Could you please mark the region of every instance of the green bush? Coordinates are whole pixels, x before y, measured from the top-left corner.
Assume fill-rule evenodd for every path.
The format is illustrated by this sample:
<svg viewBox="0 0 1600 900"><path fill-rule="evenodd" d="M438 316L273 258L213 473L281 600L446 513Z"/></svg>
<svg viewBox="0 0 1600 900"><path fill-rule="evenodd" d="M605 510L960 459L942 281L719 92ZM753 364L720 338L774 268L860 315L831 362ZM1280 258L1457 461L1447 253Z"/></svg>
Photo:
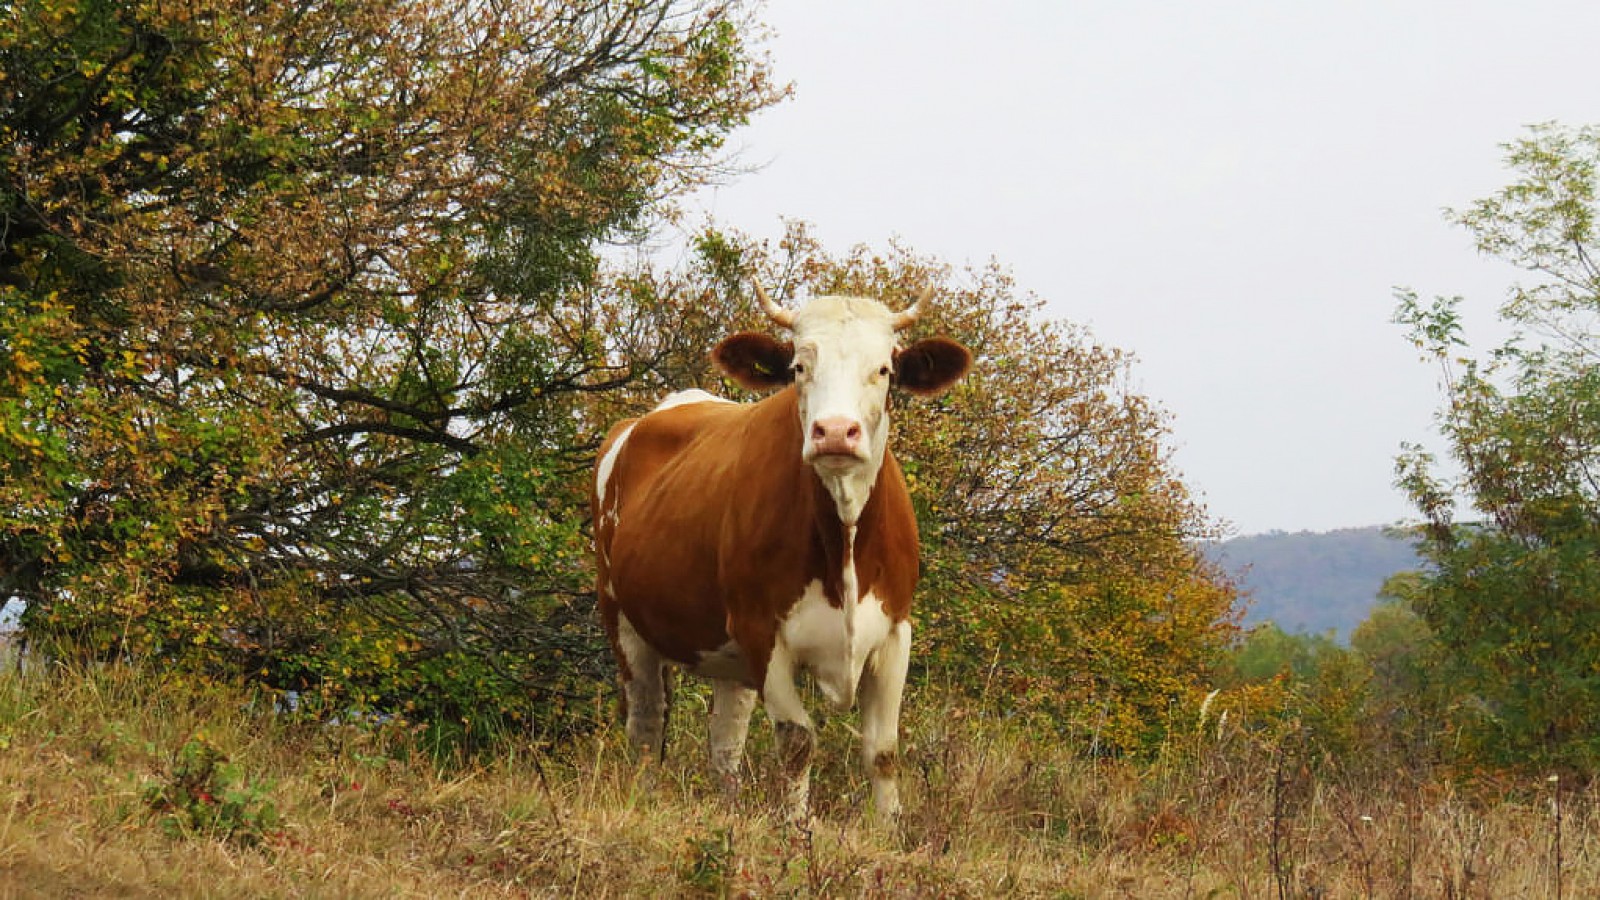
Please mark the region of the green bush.
<svg viewBox="0 0 1600 900"><path fill-rule="evenodd" d="M277 827L279 819L277 809L268 796L270 783L251 780L214 744L202 734L195 734L174 753L169 770L164 777L147 783L143 791L143 800L156 813L162 829L174 838L190 835L199 835L247 846L257 846Z"/></svg>

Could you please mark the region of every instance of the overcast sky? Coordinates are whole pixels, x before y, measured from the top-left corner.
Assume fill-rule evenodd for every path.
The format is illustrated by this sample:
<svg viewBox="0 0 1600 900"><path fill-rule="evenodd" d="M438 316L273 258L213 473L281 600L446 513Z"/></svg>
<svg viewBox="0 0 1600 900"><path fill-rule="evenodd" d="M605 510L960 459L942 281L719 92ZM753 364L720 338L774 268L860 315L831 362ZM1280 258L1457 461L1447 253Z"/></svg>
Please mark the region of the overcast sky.
<svg viewBox="0 0 1600 900"><path fill-rule="evenodd" d="M1301 0L1196 3L1105 0L1101 2L773 0L761 16L775 31L767 45L778 77L794 82L795 96L734 136L741 162L761 168L696 197L690 212L761 237L777 237L785 217L806 220L831 251L894 239L960 267L997 259L1056 316L1088 325L1100 341L1135 353L1137 386L1171 413L1177 466L1212 513L1242 533L1392 524L1413 514L1391 482L1399 443L1430 439L1437 379L1391 322L1394 286L1470 298L1471 334L1494 338L1493 313L1513 273L1476 255L1467 232L1446 222L1441 211L1487 195L1508 181L1501 147L1534 122L1600 122L1600 2L1381 2Z"/></svg>

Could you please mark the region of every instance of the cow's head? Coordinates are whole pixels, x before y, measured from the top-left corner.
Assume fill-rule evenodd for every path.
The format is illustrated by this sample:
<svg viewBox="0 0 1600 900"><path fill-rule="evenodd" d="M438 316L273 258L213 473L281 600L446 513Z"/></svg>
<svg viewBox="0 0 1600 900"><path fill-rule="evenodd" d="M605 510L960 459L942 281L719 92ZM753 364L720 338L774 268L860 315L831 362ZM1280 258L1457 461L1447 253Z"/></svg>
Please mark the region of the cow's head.
<svg viewBox="0 0 1600 900"><path fill-rule="evenodd" d="M890 386L928 397L944 391L964 375L972 361L968 349L948 338L927 338L902 347L896 335L925 313L933 288L926 289L908 309L894 313L873 299L835 296L816 297L797 311L775 305L758 283L755 291L770 320L793 333L793 342L782 342L766 334L744 332L732 335L718 345L712 357L724 372L749 389L765 392L793 383L797 386L803 459L817 471L834 495L844 522L853 524L882 463L888 437L887 397Z"/></svg>

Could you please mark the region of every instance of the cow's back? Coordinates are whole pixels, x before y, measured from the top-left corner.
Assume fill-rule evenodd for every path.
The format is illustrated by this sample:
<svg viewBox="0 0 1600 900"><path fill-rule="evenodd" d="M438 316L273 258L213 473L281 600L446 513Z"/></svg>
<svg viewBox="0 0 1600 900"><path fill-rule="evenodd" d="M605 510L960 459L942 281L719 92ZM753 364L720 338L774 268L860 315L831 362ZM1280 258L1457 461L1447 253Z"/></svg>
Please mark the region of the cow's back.
<svg viewBox="0 0 1600 900"><path fill-rule="evenodd" d="M648 415L616 425L601 446L594 487L593 504L599 603L609 629L622 608L646 641L668 656L686 664L727 641L725 617L716 588L718 533L737 455L740 423L755 408L696 391L672 395Z"/></svg>

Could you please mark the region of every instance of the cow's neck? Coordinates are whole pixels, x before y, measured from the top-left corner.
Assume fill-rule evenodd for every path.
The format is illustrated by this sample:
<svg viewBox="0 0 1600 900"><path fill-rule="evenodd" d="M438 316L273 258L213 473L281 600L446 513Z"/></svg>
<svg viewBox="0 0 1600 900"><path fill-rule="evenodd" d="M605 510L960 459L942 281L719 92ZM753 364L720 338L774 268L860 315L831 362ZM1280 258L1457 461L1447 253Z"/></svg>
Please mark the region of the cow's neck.
<svg viewBox="0 0 1600 900"><path fill-rule="evenodd" d="M825 475L819 472L816 475L834 504L840 522L848 530L854 530L869 499L881 467L881 458L876 465L862 467L842 476Z"/></svg>

